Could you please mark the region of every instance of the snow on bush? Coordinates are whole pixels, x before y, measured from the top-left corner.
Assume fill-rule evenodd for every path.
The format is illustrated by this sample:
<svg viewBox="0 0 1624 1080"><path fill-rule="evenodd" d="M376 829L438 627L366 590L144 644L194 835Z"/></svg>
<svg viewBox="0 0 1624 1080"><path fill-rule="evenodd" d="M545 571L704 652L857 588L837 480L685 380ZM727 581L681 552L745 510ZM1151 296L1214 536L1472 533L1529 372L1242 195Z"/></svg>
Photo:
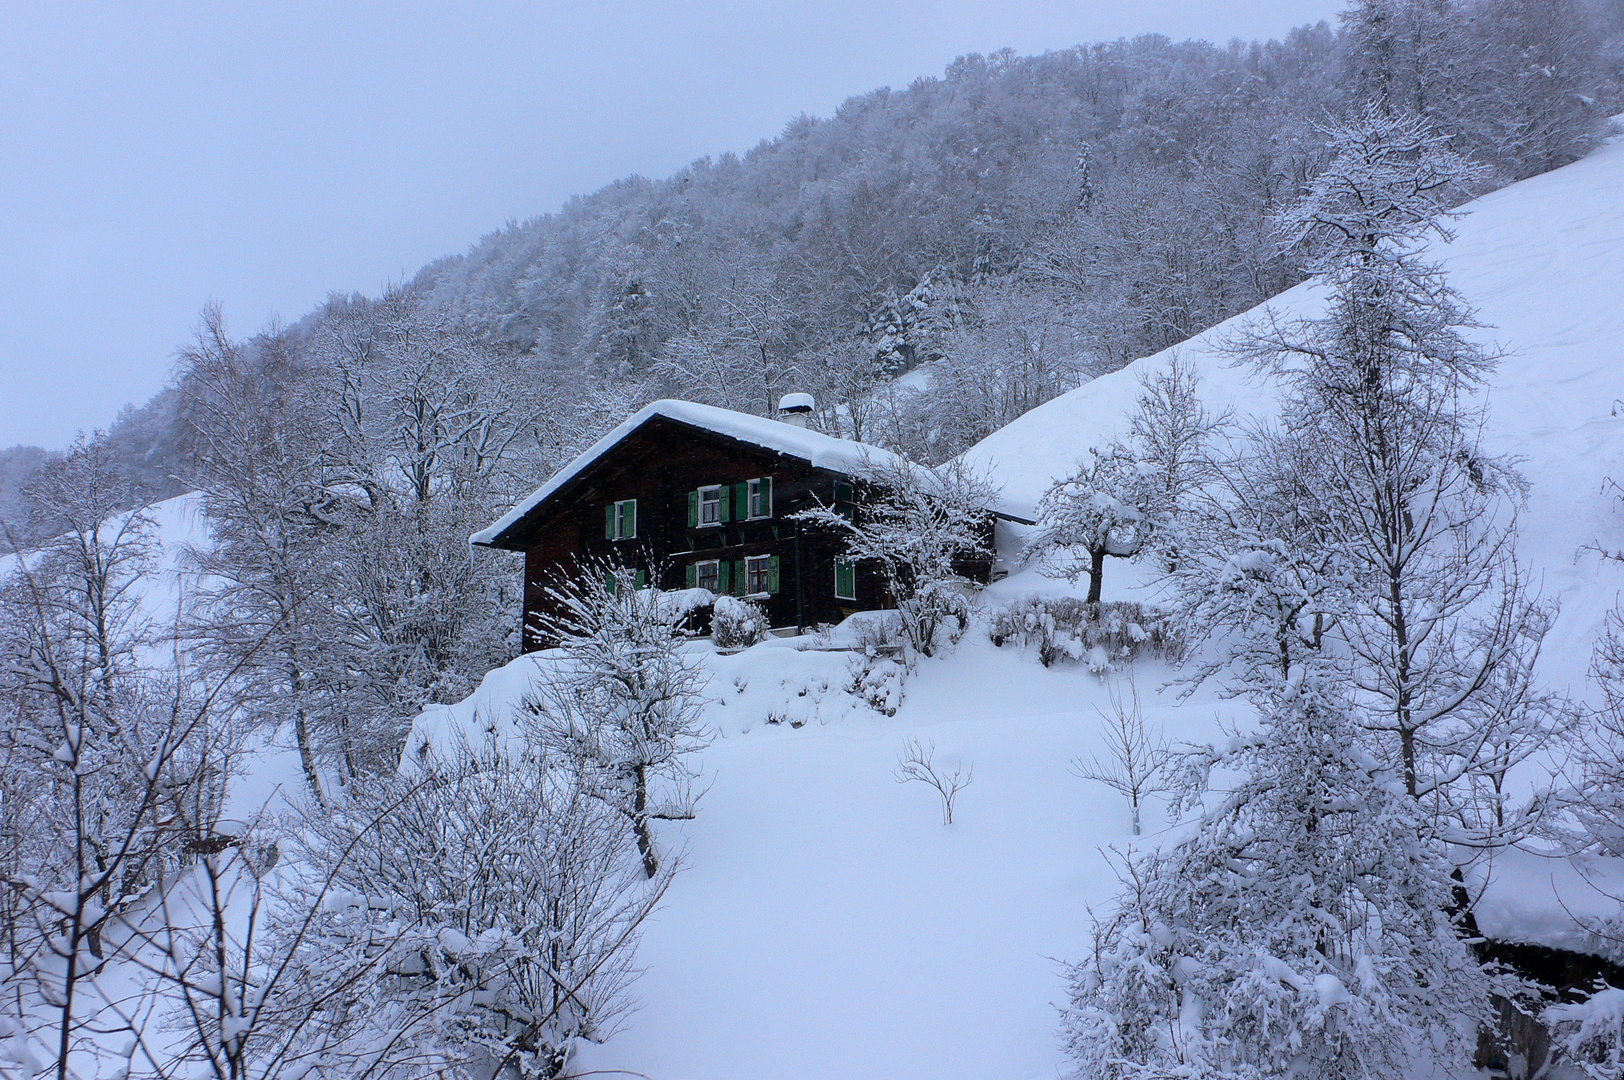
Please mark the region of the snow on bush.
<svg viewBox="0 0 1624 1080"><path fill-rule="evenodd" d="M1605 985L1583 1002L1552 1005L1543 1012L1543 1019L1549 1026L1553 1042L1570 1062L1597 1080L1619 1080L1624 1077L1624 990Z"/></svg>
<svg viewBox="0 0 1624 1080"><path fill-rule="evenodd" d="M870 651L861 662L853 663L852 680L846 690L874 710L886 716L894 716L902 702L905 671L903 665L892 659L877 655Z"/></svg>
<svg viewBox="0 0 1624 1080"><path fill-rule="evenodd" d="M1000 647L1011 641L1022 646L1037 646L1039 660L1047 667L1061 660L1085 663L1096 674L1104 674L1143 655L1176 660L1181 653L1181 641L1168 613L1134 602L1089 603L1074 597L1049 597L1031 596L1001 605L993 611L989 631L992 642Z"/></svg>
<svg viewBox="0 0 1624 1080"><path fill-rule="evenodd" d="M718 649L729 650L743 649L760 642L768 636L769 624L766 614L755 602L726 595L715 597L712 619L712 640Z"/></svg>

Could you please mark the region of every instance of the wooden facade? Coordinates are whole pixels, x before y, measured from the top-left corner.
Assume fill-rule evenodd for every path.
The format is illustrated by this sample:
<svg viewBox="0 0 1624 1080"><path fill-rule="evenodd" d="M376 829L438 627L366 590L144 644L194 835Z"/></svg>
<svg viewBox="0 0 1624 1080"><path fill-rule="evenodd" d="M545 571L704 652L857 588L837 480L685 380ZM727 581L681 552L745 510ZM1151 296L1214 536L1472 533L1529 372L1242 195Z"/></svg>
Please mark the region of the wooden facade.
<svg viewBox="0 0 1624 1080"><path fill-rule="evenodd" d="M566 481L484 544L525 554L525 651L547 645L536 629L538 616L547 612L546 582L558 575L578 573L583 564L613 563L636 571L640 580L667 591L703 585L715 592L751 597L764 608L773 628L803 628L837 622L855 612L888 607L890 599L875 569L843 560L838 533L794 520L792 515L820 504L854 513L862 492L862 481L846 473L816 466L800 457L656 413L576 470ZM965 568L984 582L991 565Z"/></svg>

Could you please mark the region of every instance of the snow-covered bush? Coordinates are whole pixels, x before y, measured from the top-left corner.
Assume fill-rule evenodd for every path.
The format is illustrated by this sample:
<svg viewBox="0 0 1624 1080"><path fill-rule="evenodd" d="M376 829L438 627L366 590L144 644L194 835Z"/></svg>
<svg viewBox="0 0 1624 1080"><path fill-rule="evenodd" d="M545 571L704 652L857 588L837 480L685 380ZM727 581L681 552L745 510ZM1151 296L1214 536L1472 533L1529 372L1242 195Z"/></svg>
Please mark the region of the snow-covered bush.
<svg viewBox="0 0 1624 1080"><path fill-rule="evenodd" d="M1542 1017L1549 1026L1553 1043L1558 1047L1563 1059L1597 1080L1619 1080L1624 1077L1624 990L1605 985L1582 1002L1557 1004L1546 1009Z"/></svg>
<svg viewBox="0 0 1624 1080"><path fill-rule="evenodd" d="M1168 614L1152 607L1132 602L1089 603L1074 597L1046 597L1030 596L1001 605L993 611L988 633L998 647L1012 642L1021 646L1036 646L1040 661L1047 667L1063 659L1085 663L1097 674L1104 674L1143 655L1176 660L1181 654L1181 638Z"/></svg>
<svg viewBox="0 0 1624 1080"><path fill-rule="evenodd" d="M1071 1000L1063 1015L1066 1043L1083 1076L1112 1080L1158 1077L1313 1077L1328 1080L1409 1075L1415 1053L1464 1066L1473 1025L1485 1012L1489 981L1449 919L1450 867L1441 844L1425 840L1420 807L1405 795L1401 780L1359 748L1353 724L1338 701L1299 684L1268 709L1260 732L1188 761L1174 810L1187 810L1209 794L1216 802L1190 836L1167 850L1123 861L1123 891L1111 913L1096 925L1093 955L1070 969ZM1214 768L1225 770L1225 784L1208 786Z"/></svg>
<svg viewBox="0 0 1624 1080"><path fill-rule="evenodd" d="M905 672L903 665L888 657L870 651L852 665L852 679L846 690L885 716L894 716L902 701Z"/></svg>
<svg viewBox="0 0 1624 1080"><path fill-rule="evenodd" d="M767 615L757 603L723 594L715 599L712 617L712 641L718 649L737 650L756 644L768 637L769 625Z"/></svg>
<svg viewBox="0 0 1624 1080"><path fill-rule="evenodd" d="M312 813L302 820L292 855L299 870L279 889L263 952L249 974L293 970L277 987L259 1035L260 1055L283 1054L325 1075L391 1075L389 1063L438 1075L509 1075L534 1080L562 1075L576 1040L602 1041L626 1014L639 926L662 897L674 866L644 882L629 832L578 771L549 767L539 754L465 759L419 779L384 777L353 786L341 811ZM281 1031L278 1018L295 1022L292 1030Z"/></svg>

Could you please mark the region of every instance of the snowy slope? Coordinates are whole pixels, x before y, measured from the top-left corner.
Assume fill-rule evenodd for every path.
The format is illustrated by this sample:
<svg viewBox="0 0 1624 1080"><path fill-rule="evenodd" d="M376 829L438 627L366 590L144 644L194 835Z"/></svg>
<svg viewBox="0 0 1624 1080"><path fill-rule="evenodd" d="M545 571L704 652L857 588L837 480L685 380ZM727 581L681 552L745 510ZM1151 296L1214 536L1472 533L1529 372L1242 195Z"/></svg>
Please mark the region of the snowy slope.
<svg viewBox="0 0 1624 1080"><path fill-rule="evenodd" d="M1605 478L1624 479L1624 315L1624 136L1576 164L1502 189L1464 206L1455 241L1434 250L1457 288L1480 312L1479 338L1508 352L1491 382L1488 446L1516 457L1532 485L1518 551L1546 595L1562 602L1562 615L1548 643L1547 679L1581 693L1590 645L1603 614L1624 586L1624 568L1578 554L1586 543L1624 541L1624 508L1601 494ZM1014 512L1030 511L1053 479L1067 475L1085 452L1124 431L1144 373L1163 368L1175 353L1197 366L1209 406L1248 416L1270 408L1270 389L1248 372L1230 367L1220 347L1227 334L1259 314L1255 310L1034 409L967 452L966 461L989 470L1004 486L1004 500ZM1265 304L1284 318L1314 313L1322 302L1322 293L1309 281Z"/></svg>

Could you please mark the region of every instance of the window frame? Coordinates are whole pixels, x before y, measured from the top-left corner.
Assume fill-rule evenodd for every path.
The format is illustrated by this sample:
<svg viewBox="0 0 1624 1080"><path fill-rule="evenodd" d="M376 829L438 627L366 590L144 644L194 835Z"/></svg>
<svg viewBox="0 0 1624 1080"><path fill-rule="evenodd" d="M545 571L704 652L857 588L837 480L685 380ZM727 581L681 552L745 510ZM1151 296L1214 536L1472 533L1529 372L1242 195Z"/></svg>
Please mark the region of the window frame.
<svg viewBox="0 0 1624 1080"><path fill-rule="evenodd" d="M616 500L613 504L614 535L611 540L615 542L637 539L637 500L635 498L624 500ZM630 517L631 525L630 531L625 531L624 526L628 516ZM625 511L628 505L631 509L629 515Z"/></svg>
<svg viewBox="0 0 1624 1080"><path fill-rule="evenodd" d="M720 560L715 558L710 560L700 560L695 563L695 587L707 589L714 594L720 595ZM710 567L712 579L712 585L705 584L705 567Z"/></svg>
<svg viewBox="0 0 1624 1080"><path fill-rule="evenodd" d="M842 556L837 556L834 561L834 595L837 600L857 601L857 560ZM849 573L851 584L850 595L842 594L841 589L841 580L843 567Z"/></svg>
<svg viewBox="0 0 1624 1080"><path fill-rule="evenodd" d="M763 520L773 518L772 493L772 477L758 477L746 481L746 520ZM763 504L763 511L758 513L758 501Z"/></svg>
<svg viewBox="0 0 1624 1080"><path fill-rule="evenodd" d="M745 556L743 561L744 587L741 595L752 596L771 595L771 565L772 555ZM751 588L752 581L759 574L763 586L759 589Z"/></svg>
<svg viewBox="0 0 1624 1080"><path fill-rule="evenodd" d="M698 488L698 515L697 528L719 527L723 524L722 507L723 493L726 489L726 485L705 485ZM715 508L715 520L706 521L705 514L707 504Z"/></svg>

